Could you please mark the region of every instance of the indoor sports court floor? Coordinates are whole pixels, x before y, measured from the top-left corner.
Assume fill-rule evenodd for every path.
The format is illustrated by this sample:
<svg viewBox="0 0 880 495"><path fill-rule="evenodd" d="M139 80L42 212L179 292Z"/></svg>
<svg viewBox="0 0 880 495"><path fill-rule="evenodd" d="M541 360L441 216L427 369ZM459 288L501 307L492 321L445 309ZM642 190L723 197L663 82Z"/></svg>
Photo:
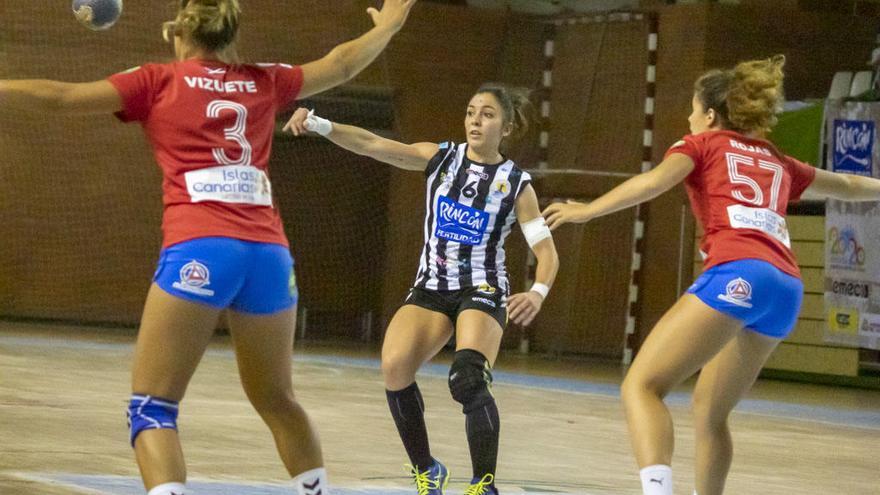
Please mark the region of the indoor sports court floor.
<svg viewBox="0 0 880 495"><path fill-rule="evenodd" d="M127 439L125 415L134 331L0 322L0 495L143 494ZM618 399L619 367L503 354L497 366L495 391L503 418L498 484L503 494L637 495L639 487ZM732 416L735 458L726 493L774 495L811 494L869 495L878 493L877 447L880 443L880 392L762 380ZM372 354L308 345L296 352L294 369L297 392L320 432L334 495L414 494L403 469L404 453L387 410L378 361ZM219 336L208 351L182 403L180 425L192 488L200 495L289 495L283 484L285 475L269 434L241 392L229 341ZM443 360L426 368L419 379L427 405L427 418L434 455L444 461L453 473L448 494L460 494L470 475L461 411L448 395ZM687 405L687 386L670 398L677 428L676 493L692 493L693 431Z"/></svg>

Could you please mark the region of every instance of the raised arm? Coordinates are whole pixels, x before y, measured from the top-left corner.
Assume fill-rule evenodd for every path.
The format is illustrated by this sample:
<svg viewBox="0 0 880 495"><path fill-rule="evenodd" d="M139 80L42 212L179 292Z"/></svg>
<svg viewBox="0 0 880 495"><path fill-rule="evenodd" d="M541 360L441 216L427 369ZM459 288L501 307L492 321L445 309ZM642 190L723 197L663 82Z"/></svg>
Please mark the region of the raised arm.
<svg viewBox="0 0 880 495"><path fill-rule="evenodd" d="M816 174L812 183L804 192L803 197L811 199L823 199L830 198L848 201L880 201L880 180L872 178L848 174L835 173L820 169L816 169Z"/></svg>
<svg viewBox="0 0 880 495"><path fill-rule="evenodd" d="M367 10L375 25L370 31L355 39L341 44L332 49L328 54L319 60L302 65L303 75L303 84L298 98L304 98L337 86L351 79L373 62L403 25L415 0L385 0L380 11L372 7Z"/></svg>
<svg viewBox="0 0 880 495"><path fill-rule="evenodd" d="M535 192L531 185L527 185L516 200L515 208L518 222L525 237L537 261L535 283L529 291L512 295L508 300L509 319L515 323L522 325L527 325L531 323L539 311L554 282L559 266L559 260L553 239L540 213L537 197Z"/></svg>
<svg viewBox="0 0 880 495"><path fill-rule="evenodd" d="M566 203L554 203L547 207L543 213L547 224L552 230L566 223L583 223L595 218L619 211L650 200L667 191L686 178L694 168L693 160L687 155L680 153L672 153L659 165L650 171L631 178L589 204L570 201Z"/></svg>
<svg viewBox="0 0 880 495"><path fill-rule="evenodd" d="M109 81L105 80L86 83L69 83L47 80L0 80L0 109L12 109L51 114L74 115L102 114L115 112L122 109L122 101L119 94Z"/></svg>
<svg viewBox="0 0 880 495"><path fill-rule="evenodd" d="M298 108L282 130L289 130L295 135L300 135L308 131L313 131L323 136L338 146L357 154L367 156L379 161L387 163L401 169L423 171L432 157L438 152L439 146L434 143L424 143L406 144L382 137L361 128L355 126L333 123L325 119L318 117L304 108Z"/></svg>

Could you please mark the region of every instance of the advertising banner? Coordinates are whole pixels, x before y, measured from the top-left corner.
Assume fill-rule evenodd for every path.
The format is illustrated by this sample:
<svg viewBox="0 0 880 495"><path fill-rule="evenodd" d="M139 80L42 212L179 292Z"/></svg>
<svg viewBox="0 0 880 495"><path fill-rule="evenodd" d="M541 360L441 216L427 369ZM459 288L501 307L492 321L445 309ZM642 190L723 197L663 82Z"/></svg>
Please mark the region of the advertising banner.
<svg viewBox="0 0 880 495"><path fill-rule="evenodd" d="M880 202L848 202L828 200L826 206L824 290L825 312L825 340L854 347L880 349ZM831 171L859 175L877 177L880 158L876 132L880 118L880 104L868 102L845 102L830 99L826 104L826 166Z"/></svg>

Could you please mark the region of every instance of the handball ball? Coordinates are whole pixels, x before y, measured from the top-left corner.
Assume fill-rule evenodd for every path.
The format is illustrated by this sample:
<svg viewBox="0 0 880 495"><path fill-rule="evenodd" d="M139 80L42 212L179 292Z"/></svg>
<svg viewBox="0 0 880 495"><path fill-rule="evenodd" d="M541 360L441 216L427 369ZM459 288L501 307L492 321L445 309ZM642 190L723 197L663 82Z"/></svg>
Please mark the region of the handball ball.
<svg viewBox="0 0 880 495"><path fill-rule="evenodd" d="M72 5L73 12L78 20L87 27L92 30L105 30L112 26L118 19L122 12L123 4L123 0L73 0Z"/></svg>

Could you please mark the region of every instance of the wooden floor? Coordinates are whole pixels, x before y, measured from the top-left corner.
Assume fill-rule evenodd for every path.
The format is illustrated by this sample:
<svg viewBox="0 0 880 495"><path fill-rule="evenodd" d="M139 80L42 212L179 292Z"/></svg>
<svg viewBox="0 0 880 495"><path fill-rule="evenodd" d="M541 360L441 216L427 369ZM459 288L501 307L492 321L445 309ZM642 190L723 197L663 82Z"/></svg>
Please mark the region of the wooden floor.
<svg viewBox="0 0 880 495"><path fill-rule="evenodd" d="M128 444L124 411L129 393L129 366L134 340L134 332L0 322L0 495L143 494ZM615 366L503 355L499 362L495 390L501 410L502 434L498 479L502 493L555 493L593 495L638 495L640 491L616 391L623 371ZM736 455L728 486L729 494L789 495L794 494L879 494L880 392L762 381L732 417ZM406 459L387 409L376 355L311 346L297 351L294 369L297 392L319 429L335 495L413 493L402 467ZM228 339L218 338L202 362L181 409L180 426L191 479L197 494L282 495L285 474L267 431L241 392ZM462 415L446 389L443 359L420 376L433 452L453 470L449 494L459 494L470 475ZM676 493L692 494L693 435L686 386L669 397L676 423Z"/></svg>

